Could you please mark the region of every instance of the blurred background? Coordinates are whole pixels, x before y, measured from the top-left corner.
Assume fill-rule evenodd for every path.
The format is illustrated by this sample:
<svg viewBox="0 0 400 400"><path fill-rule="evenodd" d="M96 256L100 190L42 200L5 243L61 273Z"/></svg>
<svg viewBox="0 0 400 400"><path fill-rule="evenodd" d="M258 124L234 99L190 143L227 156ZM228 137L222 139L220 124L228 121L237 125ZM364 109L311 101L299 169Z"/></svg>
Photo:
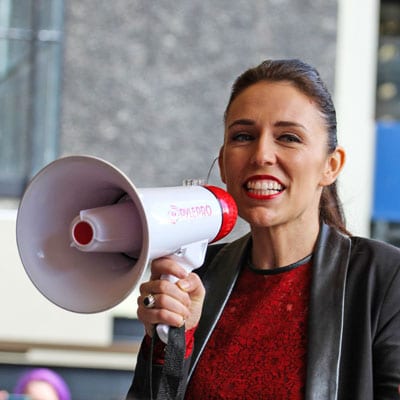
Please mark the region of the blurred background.
<svg viewBox="0 0 400 400"><path fill-rule="evenodd" d="M138 188L181 185L183 178L205 178L221 144L223 132L222 117L232 83L238 74L267 58L300 58L316 66L332 93L337 107L339 140L348 152L348 160L339 183L349 228L354 234L369 236L400 245L400 157L400 2L384 0L175 0L0 0L0 389L11 390L19 374L31 366L49 366L61 373L71 387L74 400L110 400L123 398L132 378L142 329L135 318L136 292L112 310L92 315L76 314L62 310L43 298L28 279L19 259L15 238L15 221L20 198L30 179L45 165L57 158L73 154L85 154L104 158L126 173ZM240 222L228 239L242 233L247 228ZM213 169L210 183L220 185L217 171Z"/></svg>

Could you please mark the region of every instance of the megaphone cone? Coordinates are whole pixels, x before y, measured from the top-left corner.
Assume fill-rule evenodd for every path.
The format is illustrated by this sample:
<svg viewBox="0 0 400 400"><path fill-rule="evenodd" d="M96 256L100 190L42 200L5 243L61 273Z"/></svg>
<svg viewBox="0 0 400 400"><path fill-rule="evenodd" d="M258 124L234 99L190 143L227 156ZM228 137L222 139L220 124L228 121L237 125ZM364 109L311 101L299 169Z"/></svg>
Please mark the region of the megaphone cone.
<svg viewBox="0 0 400 400"><path fill-rule="evenodd" d="M140 280L150 259L175 253L186 246L195 243L207 243L220 239L231 231L237 219L237 209L231 197L221 189L213 187L192 186L186 187L137 189L125 174L109 163L98 158L85 156L70 156L55 161L44 168L35 176L27 188L21 200L18 212L16 233L19 253L26 272L39 291L53 303L67 310L83 313L99 312L115 306L128 296ZM201 257L193 263L202 263Z"/></svg>

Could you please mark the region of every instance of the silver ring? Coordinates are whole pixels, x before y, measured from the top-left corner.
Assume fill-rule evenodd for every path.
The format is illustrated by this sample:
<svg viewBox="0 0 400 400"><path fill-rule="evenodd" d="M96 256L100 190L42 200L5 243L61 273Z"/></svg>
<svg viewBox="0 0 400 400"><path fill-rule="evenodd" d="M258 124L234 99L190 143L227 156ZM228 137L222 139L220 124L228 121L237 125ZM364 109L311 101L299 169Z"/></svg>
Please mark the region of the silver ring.
<svg viewBox="0 0 400 400"><path fill-rule="evenodd" d="M155 298L153 294L150 294L143 298L143 303L146 308L153 308L155 304Z"/></svg>

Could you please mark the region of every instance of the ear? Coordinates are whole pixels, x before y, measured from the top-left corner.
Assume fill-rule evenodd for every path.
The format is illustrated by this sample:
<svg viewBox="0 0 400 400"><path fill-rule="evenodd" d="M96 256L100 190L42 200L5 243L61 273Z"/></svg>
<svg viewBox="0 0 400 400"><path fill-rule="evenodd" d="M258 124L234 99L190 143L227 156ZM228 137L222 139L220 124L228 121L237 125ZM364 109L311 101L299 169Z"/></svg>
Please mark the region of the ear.
<svg viewBox="0 0 400 400"><path fill-rule="evenodd" d="M223 154L224 150L224 146L221 146L219 153L218 162L220 174L220 177L223 183L226 184L226 177L224 165L224 159Z"/></svg>
<svg viewBox="0 0 400 400"><path fill-rule="evenodd" d="M326 161L325 169L322 176L321 183L320 181L321 186L327 186L331 184L336 180L342 169L345 163L346 155L345 151L342 147L338 146L334 151L334 152L329 155Z"/></svg>

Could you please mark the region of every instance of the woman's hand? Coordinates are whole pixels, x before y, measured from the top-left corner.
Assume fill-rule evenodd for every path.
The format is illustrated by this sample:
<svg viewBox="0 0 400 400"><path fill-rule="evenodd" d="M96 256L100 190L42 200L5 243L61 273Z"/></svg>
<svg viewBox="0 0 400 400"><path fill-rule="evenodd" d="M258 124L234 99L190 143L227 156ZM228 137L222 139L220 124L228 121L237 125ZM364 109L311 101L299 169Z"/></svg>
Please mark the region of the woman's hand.
<svg viewBox="0 0 400 400"><path fill-rule="evenodd" d="M151 267L151 277L149 281L140 285L140 295L138 298L138 307L137 311L138 319L144 324L147 335L153 336L154 330L155 324L165 324L171 326L180 327L184 324L187 331L198 324L201 315L205 294L205 289L198 275L194 273L187 273L183 267L173 260L167 257L163 257L153 261ZM144 305L144 299L151 294L154 298L154 306L150 309ZM174 283L164 279L161 279L161 275L172 275L179 279Z"/></svg>

